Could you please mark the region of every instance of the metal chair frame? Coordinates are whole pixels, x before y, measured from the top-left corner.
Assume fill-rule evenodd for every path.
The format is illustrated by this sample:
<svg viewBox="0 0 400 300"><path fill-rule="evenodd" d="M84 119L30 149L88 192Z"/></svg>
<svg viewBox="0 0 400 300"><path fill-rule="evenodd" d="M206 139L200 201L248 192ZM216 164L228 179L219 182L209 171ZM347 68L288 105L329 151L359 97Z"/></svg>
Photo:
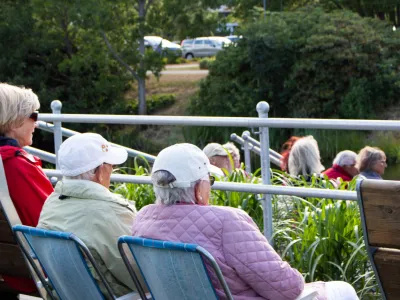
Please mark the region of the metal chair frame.
<svg viewBox="0 0 400 300"><path fill-rule="evenodd" d="M86 262L85 257L87 258L107 290L108 295L113 299L117 299L112 290L109 284L106 280L103 274L101 273L99 268L89 249L87 247L79 238L72 233L53 231L42 229L21 225L13 226L13 230L17 238L17 241L34 270L41 280L47 292L51 299L56 299L53 295L51 286L47 282L47 281L42 275L40 271L34 263L33 259L28 249L26 249L22 240L18 233L22 234L27 242L31 250L37 258L43 270L46 271L41 262L39 257L36 253L34 248L31 244L29 240L26 236L28 234L34 236L46 237L59 239L70 240L74 242L78 250L84 264L90 276L94 282L97 287L99 288L90 271ZM58 291L54 288L54 289L58 295ZM51 282L51 278L49 278L50 284Z"/></svg>
<svg viewBox="0 0 400 300"><path fill-rule="evenodd" d="M148 239L131 236L121 236L118 240L118 247L125 264L134 282L137 287L142 300L147 300L143 288L140 284L138 278L133 269L123 247L124 244L127 244L129 249L139 268L145 281L147 280L143 275L140 264L138 263L134 254L128 244L138 245L144 247L164 249L198 253L201 257L207 276L208 273L204 263L204 257L209 262L219 281L228 299L233 300L233 297L221 271L217 263L211 254L203 248L195 244L181 243ZM215 289L209 277L208 279L215 294ZM152 295L153 300L154 298L149 286L149 290Z"/></svg>

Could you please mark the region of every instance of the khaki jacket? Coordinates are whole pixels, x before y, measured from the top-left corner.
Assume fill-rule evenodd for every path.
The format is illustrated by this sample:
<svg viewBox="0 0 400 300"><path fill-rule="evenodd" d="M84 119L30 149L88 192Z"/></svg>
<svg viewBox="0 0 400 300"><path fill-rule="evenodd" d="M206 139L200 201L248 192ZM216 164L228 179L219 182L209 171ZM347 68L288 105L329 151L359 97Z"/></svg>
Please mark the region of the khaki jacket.
<svg viewBox="0 0 400 300"><path fill-rule="evenodd" d="M134 206L119 195L112 193L102 185L88 180L73 180L65 179L57 183L55 190L46 201L41 212L38 227L51 230L68 232L72 232L84 242L91 252L111 287L117 297L118 297L137 290L120 255L117 244L118 237L125 235L130 235L132 231L132 224L136 214L136 210ZM104 286L100 285L102 291L106 295ZM92 271L96 280L100 283L96 274ZM64 196L60 200L60 195Z"/></svg>

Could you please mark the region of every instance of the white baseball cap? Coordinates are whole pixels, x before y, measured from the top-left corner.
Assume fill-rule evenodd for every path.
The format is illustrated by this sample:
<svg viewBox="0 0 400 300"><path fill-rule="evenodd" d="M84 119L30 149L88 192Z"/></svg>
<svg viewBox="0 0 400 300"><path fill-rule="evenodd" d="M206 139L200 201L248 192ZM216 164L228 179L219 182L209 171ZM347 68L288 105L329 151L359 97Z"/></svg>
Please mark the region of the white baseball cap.
<svg viewBox="0 0 400 300"><path fill-rule="evenodd" d="M58 161L61 172L64 176L76 176L96 168L102 164L105 163L116 165L124 163L127 159L128 155L126 150L112 145L105 139L101 135L93 133L84 133L75 135L69 138L62 143L58 152Z"/></svg>
<svg viewBox="0 0 400 300"><path fill-rule="evenodd" d="M157 171L164 170L170 172L176 179L174 182L170 183L170 187L177 187L181 188L186 187L190 187L192 183L206 176L211 173L223 176L223 172L217 167L211 165L208 158L203 151L193 144L185 143L181 143L163 149L158 155L154 163L152 171L153 173Z"/></svg>
<svg viewBox="0 0 400 300"><path fill-rule="evenodd" d="M210 158L214 156L228 156L229 151L224 148L221 144L215 143L209 143L204 147L203 151L209 159Z"/></svg>

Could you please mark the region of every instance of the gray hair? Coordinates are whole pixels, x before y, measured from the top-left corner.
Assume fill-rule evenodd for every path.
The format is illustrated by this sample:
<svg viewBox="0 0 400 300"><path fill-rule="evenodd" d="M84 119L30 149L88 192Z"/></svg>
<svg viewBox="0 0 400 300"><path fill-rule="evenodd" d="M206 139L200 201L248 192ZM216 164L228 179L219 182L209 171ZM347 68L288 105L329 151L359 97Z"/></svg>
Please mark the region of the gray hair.
<svg viewBox="0 0 400 300"><path fill-rule="evenodd" d="M360 150L360 151L357 158L357 166L360 172L362 172L367 171L372 169L374 164L378 161L381 160L386 157L385 153L380 149L376 147L373 147L367 146Z"/></svg>
<svg viewBox="0 0 400 300"><path fill-rule="evenodd" d="M96 169L99 167L95 167L97 168L88 171L79 175L73 176L64 176L63 178L67 179L78 180L83 180L94 181L95 177L95 175Z"/></svg>
<svg viewBox="0 0 400 300"><path fill-rule="evenodd" d="M171 187L168 185L176 180L173 174L165 170L160 170L155 172L151 174L151 179L153 183L153 187L156 197L156 204L172 205L180 202L185 203L196 204L195 191L195 186L201 181L199 180L192 183L190 187L184 188Z"/></svg>
<svg viewBox="0 0 400 300"><path fill-rule="evenodd" d="M311 175L315 173L319 175L324 168L320 161L320 154L317 142L312 136L307 136L298 140L293 146L290 153L289 158L288 165L289 173L294 176L301 175Z"/></svg>
<svg viewBox="0 0 400 300"><path fill-rule="evenodd" d="M229 153L233 156L233 158L237 157L240 161L240 152L238 148L231 142L227 142L226 144L222 145L225 149L227 149Z"/></svg>
<svg viewBox="0 0 400 300"><path fill-rule="evenodd" d="M26 89L22 87L13 86L5 83L0 83L0 134L3 135L7 134L12 128L21 126L25 118L29 116L32 112L40 108L40 104L37 95L30 89Z"/></svg>
<svg viewBox="0 0 400 300"><path fill-rule="evenodd" d="M344 166L350 166L355 164L357 159L357 154L354 152L349 150L345 150L338 153L332 163L343 167Z"/></svg>

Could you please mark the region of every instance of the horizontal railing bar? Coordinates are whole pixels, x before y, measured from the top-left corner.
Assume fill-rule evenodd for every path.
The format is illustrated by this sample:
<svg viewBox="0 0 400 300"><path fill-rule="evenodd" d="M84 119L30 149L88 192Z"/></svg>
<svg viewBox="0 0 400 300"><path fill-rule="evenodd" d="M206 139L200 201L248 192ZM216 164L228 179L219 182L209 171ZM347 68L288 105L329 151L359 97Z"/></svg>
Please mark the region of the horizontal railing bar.
<svg viewBox="0 0 400 300"><path fill-rule="evenodd" d="M113 143L110 144L123 148L128 152L128 156L132 157L141 156L145 158L148 162L154 162L154 161L156 157L152 155L136 150L117 144ZM42 121L38 121L38 128L45 131L53 133L54 131L54 125L50 123L47 123ZM75 131L68 129L62 127L62 135L65 137L70 137L77 134L80 134L80 132Z"/></svg>
<svg viewBox="0 0 400 300"><path fill-rule="evenodd" d="M25 149L24 150L33 155L38 156L41 160L54 164L56 164L56 155L52 153L47 152L33 147L27 146L23 148Z"/></svg>
<svg viewBox="0 0 400 300"><path fill-rule="evenodd" d="M250 128L255 127L286 128L301 128L324 129L351 130L400 130L400 121L386 120L363 120L341 119L305 119L283 118L261 118L239 117L199 117L177 116L155 116L121 115L90 115L68 114L40 114L38 118L42 121L51 122L57 121L64 122L89 123L128 124L169 125L200 126L237 127L246 127Z"/></svg>
<svg viewBox="0 0 400 300"><path fill-rule="evenodd" d="M255 184L216 182L211 188L219 190L254 193L257 194L265 194L288 195L304 197L327 198L331 199L350 200L357 201L357 196L356 192L350 191L333 190L325 189L310 188L290 187ZM150 176L140 176L130 175L114 174L110 177L112 182L121 182L141 184L152 184L151 181ZM61 177L61 172L56 170L44 169L45 172L48 177Z"/></svg>

